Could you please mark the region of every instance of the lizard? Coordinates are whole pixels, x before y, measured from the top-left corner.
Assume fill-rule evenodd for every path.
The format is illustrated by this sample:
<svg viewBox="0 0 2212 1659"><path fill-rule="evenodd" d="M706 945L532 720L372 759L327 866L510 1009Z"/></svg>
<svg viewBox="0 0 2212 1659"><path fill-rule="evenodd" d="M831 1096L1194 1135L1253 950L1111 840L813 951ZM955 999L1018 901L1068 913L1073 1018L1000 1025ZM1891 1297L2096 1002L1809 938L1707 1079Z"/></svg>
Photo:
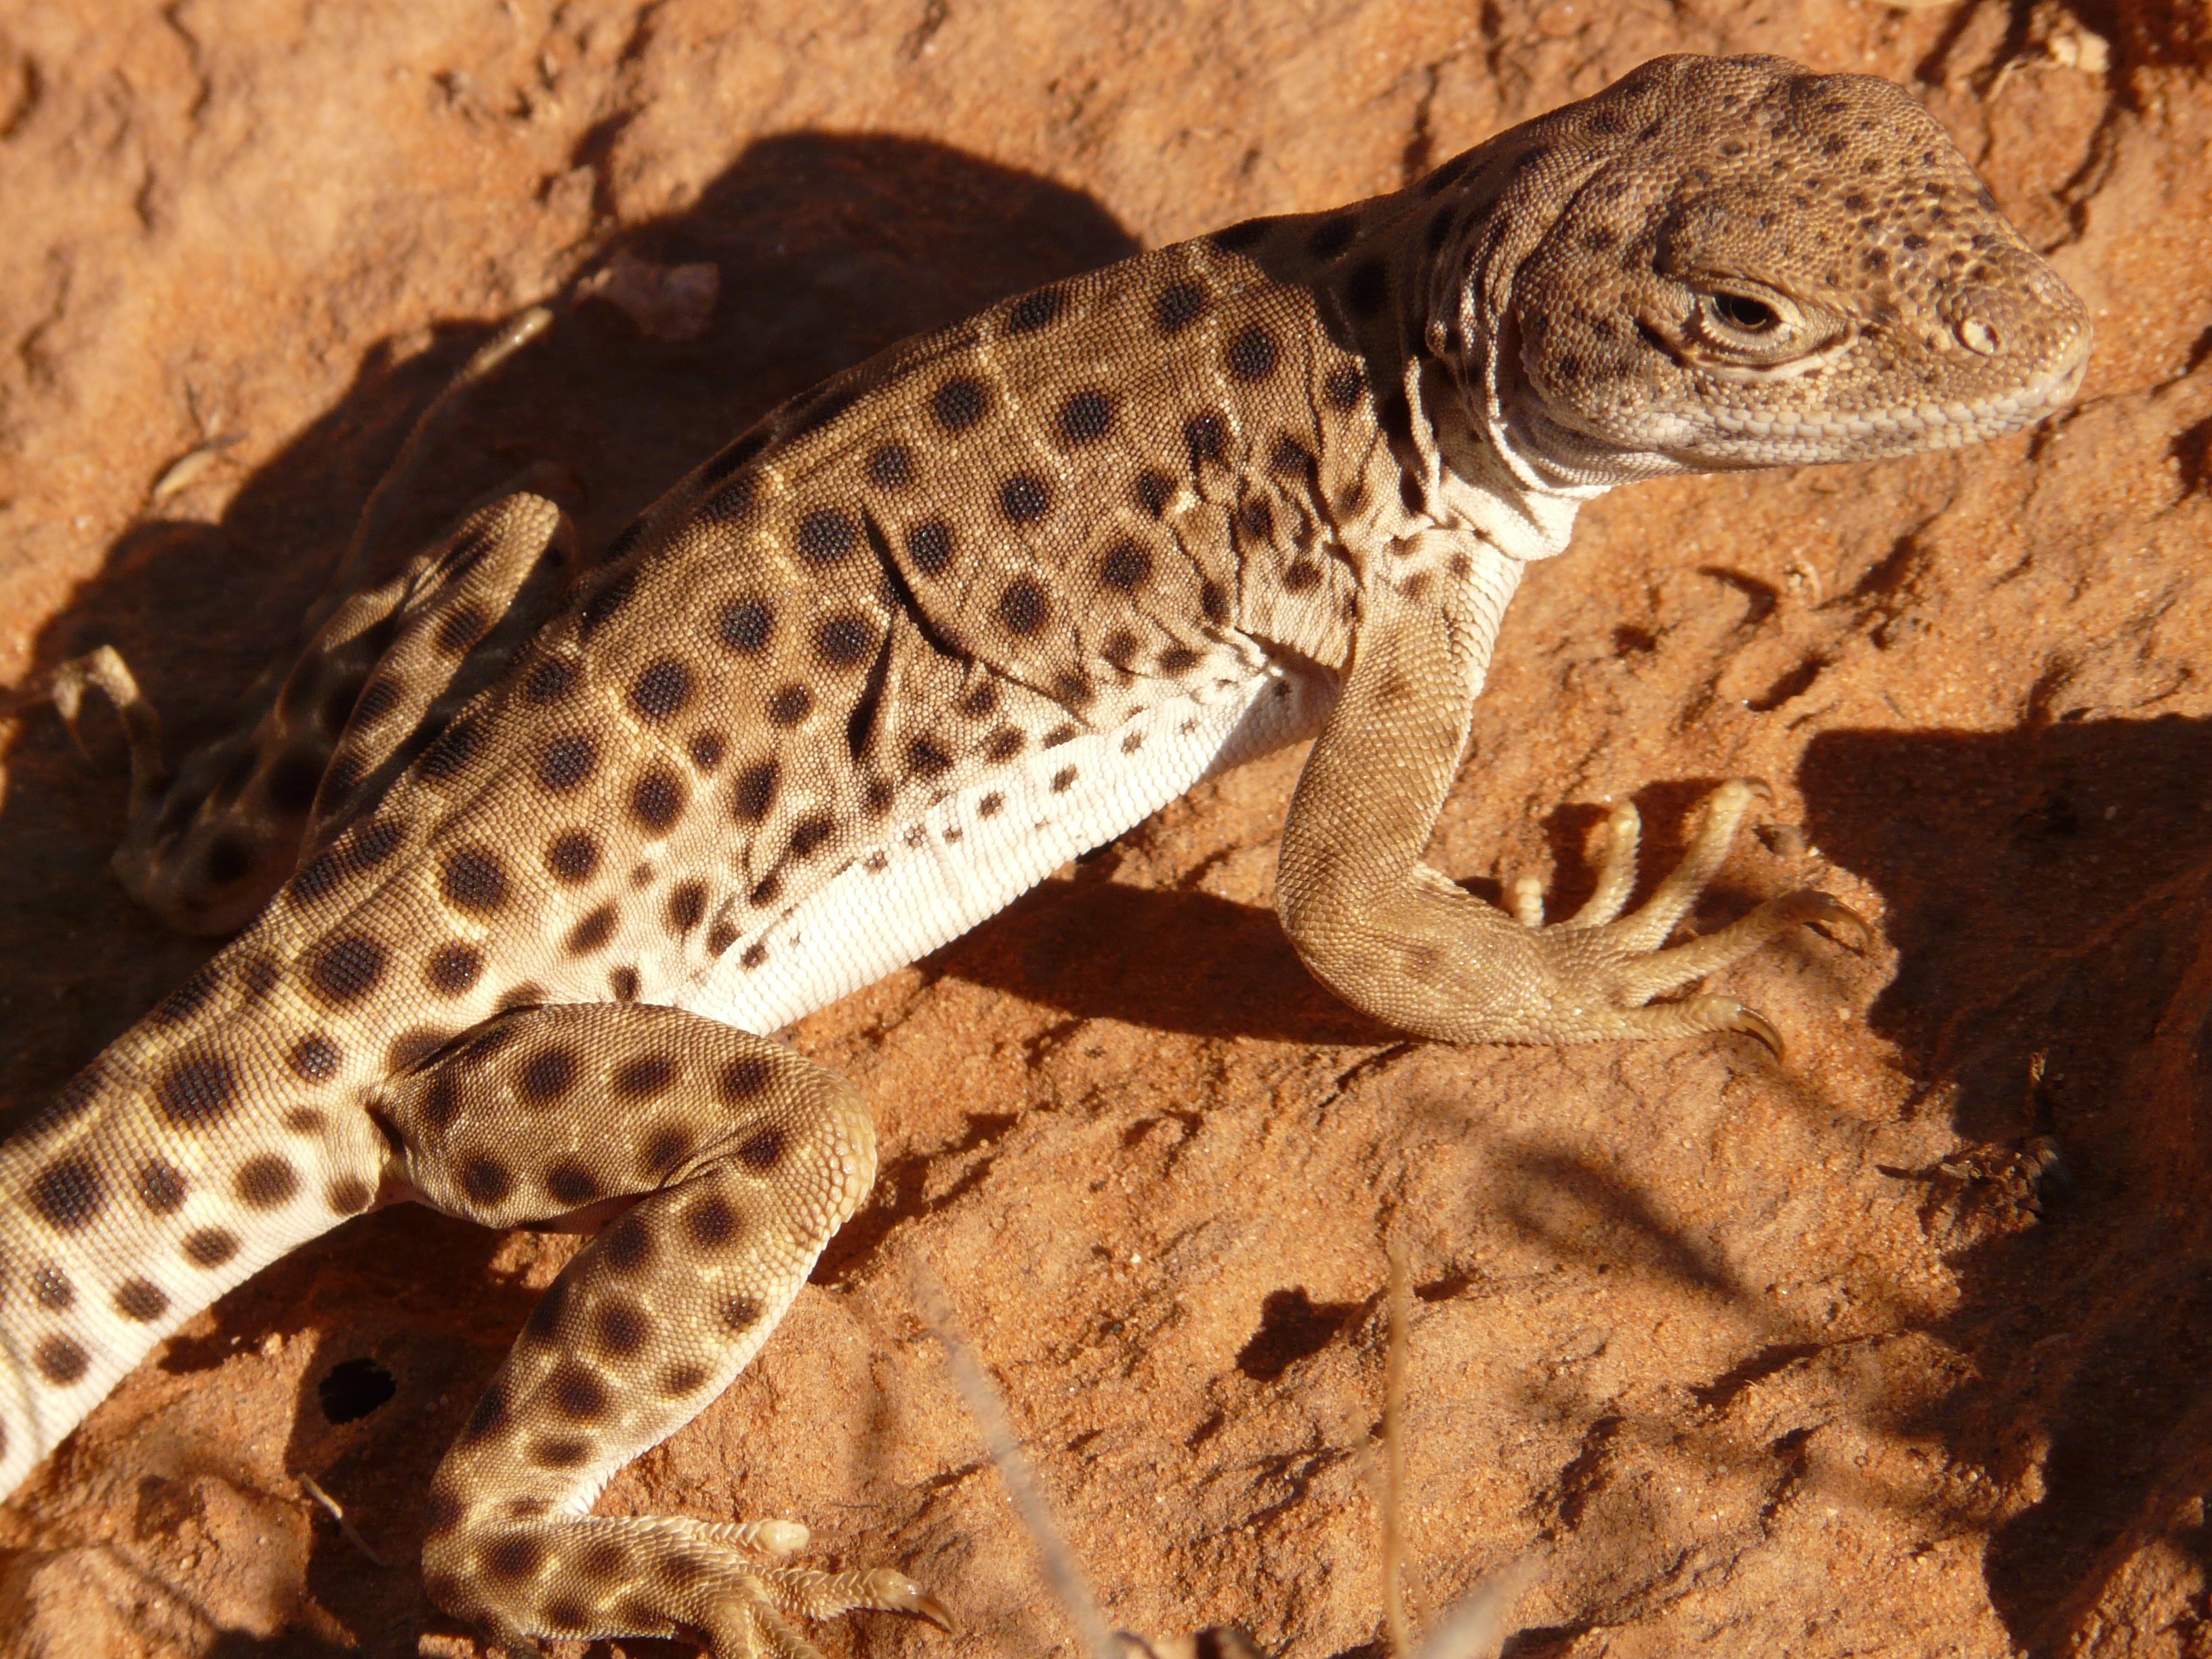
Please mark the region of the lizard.
<svg viewBox="0 0 2212 1659"><path fill-rule="evenodd" d="M1613 809L1588 903L1552 923L1531 881L1492 907L1423 860L1522 569L1564 551L1583 501L1660 475L1872 459L2024 429L2072 398L2090 349L2087 308L2008 222L1941 126L1899 87L1764 57L1679 56L1488 140L1402 190L1334 210L1257 218L1007 300L964 324L896 346L781 405L688 474L587 562L563 509L530 489L483 506L392 579L338 602L222 764L162 773L126 673L82 678L122 700L143 769L122 874L175 921L236 936L0 1147L0 1491L9 1491L169 1331L273 1259L371 1207L410 1200L490 1226L598 1226L535 1308L428 1487L421 1565L431 1601L511 1650L543 1638L679 1637L725 1658L815 1653L797 1620L876 1608L947 1620L940 1601L900 1571L795 1565L801 1526L591 1512L611 1474L705 1409L760 1347L874 1175L872 1120L854 1088L769 1034L967 930L1060 866L1228 766L1311 738L1279 838L1276 910L1296 951L1325 986L1388 1026L1432 1042L1558 1044L1778 1032L1733 997L1674 994L1802 925L1864 932L1833 897L1792 891L1698 939L1668 944L1759 793L1738 780L1711 793L1680 865L1633 910L1638 819Z"/></svg>

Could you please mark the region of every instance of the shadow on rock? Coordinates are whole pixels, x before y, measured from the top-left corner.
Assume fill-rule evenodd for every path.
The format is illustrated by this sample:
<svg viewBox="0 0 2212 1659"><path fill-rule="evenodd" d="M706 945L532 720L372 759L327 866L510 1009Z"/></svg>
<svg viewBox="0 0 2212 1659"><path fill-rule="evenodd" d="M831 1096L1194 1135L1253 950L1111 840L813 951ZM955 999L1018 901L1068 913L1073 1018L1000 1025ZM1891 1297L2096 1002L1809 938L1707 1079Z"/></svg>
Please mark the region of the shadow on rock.
<svg viewBox="0 0 2212 1659"><path fill-rule="evenodd" d="M968 315L1001 297L1134 252L1131 236L1088 197L935 144L896 138L800 133L750 145L688 211L625 230L601 250L667 265L709 260L720 267L721 296L706 337L676 344L647 339L624 314L603 303L562 306L549 333L465 397L370 553L380 574L458 514L540 461L568 475L587 548L604 544L641 506L779 401L889 343ZM319 1520L308 1589L370 1651L414 1651L412 1631L445 1624L422 1598L414 1568L428 1475L527 1312L527 1294L495 1291L489 1315L484 1268L495 1237L413 1212L373 1217L266 1273L216 1307L216 1335L173 1352L173 1370L211 1367L233 1340L296 1328L302 1306L331 1332L300 1405L289 1467L315 1469L390 1566L378 1569ZM58 663L106 641L121 649L168 720L173 753L205 733L264 665L291 649L367 499L416 416L503 319L440 324L432 348L398 363L387 345L371 349L338 403L274 454L238 492L220 523L141 522L117 538L103 568L40 633L21 692L33 696ZM0 822L0 1104L12 1124L207 956L207 943L172 935L127 902L104 866L121 828L121 781L88 770L52 716L33 716L6 760L11 787ZM295 1652L300 1632L266 1641L239 1636L226 1652ZM331 1411L322 1395L335 1368L347 1364Z"/></svg>
<svg viewBox="0 0 2212 1659"><path fill-rule="evenodd" d="M1980 1150L1931 1170L1888 1172L1921 1185L1929 1234L1962 1268L1963 1305L1940 1333L1972 1358L1978 1379L1924 1428L1943 1434L1957 1462L1996 1477L1987 1573L1991 1598L2016 1638L2033 1651L2056 1651L2087 1628L2107 1598L2133 1599L2156 1540L2188 1559L2206 1556L2199 1500L2212 1471L2212 1407L2203 1386L2212 1353L2212 725L2171 718L2038 724L1996 734L1840 732L1815 738L1802 766L1810 831L1826 855L1878 888L1902 967L1869 1016Z"/></svg>
<svg viewBox="0 0 2212 1659"><path fill-rule="evenodd" d="M1077 879L1043 884L981 929L945 947L930 963L940 973L1013 994L1081 1019L1109 1018L1154 1030L1212 1037L1242 1036L1293 1043L1364 1045L1400 1043L1401 1034L1349 1008L1313 979L1294 951L1272 908L1243 904L1203 892L1123 885L1106 878L1102 865L1078 866Z"/></svg>

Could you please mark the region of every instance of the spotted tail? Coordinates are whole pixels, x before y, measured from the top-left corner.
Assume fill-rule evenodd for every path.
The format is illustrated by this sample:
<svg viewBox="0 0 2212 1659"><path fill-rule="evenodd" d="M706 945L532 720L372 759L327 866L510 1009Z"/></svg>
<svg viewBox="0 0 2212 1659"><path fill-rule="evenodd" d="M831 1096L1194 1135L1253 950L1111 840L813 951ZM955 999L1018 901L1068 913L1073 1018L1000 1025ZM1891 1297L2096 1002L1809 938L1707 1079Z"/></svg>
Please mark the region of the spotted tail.
<svg viewBox="0 0 2212 1659"><path fill-rule="evenodd" d="M383 1170L386 1148L366 1112L337 1107L341 1079L337 1052L282 1047L275 1011L240 1006L275 998L248 936L218 957L63 1089L44 1112L0 1148L0 1494L10 1493L159 1340L264 1266L374 1202Z"/></svg>

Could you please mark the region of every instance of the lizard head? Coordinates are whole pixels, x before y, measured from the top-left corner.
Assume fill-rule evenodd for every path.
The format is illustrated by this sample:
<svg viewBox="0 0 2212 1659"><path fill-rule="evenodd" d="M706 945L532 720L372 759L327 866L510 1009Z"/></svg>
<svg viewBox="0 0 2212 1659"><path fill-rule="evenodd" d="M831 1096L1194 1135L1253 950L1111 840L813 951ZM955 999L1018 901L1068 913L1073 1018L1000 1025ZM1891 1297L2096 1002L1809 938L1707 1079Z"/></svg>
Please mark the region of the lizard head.
<svg viewBox="0 0 2212 1659"><path fill-rule="evenodd" d="M1493 408L1522 446L1585 477L1865 459L1960 445L2021 428L2063 405L2078 386L2091 340L2087 307L2013 228L1939 125L1899 87L1869 76L1816 75L1781 58L1670 58L1650 63L1598 95L1534 123L1497 189L1499 223L1534 211L1541 231L1486 237L1478 223L1461 242L1452 307L1496 306L1498 348L1480 368Z"/></svg>

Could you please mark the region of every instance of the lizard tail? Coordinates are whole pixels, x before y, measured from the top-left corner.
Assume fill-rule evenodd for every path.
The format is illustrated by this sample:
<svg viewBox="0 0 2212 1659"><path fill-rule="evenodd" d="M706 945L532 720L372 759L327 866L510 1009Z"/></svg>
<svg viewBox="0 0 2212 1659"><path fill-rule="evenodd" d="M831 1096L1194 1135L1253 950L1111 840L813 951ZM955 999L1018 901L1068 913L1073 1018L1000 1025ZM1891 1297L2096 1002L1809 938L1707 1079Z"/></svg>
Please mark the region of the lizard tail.
<svg viewBox="0 0 2212 1659"><path fill-rule="evenodd" d="M331 1098L343 1066L327 1039L280 1047L273 1020L241 1013L235 1003L252 990L234 945L65 1087L38 1116L0 1147L0 1497L10 1492L156 1343L259 1268L376 1202L386 1152L368 1114Z"/></svg>

